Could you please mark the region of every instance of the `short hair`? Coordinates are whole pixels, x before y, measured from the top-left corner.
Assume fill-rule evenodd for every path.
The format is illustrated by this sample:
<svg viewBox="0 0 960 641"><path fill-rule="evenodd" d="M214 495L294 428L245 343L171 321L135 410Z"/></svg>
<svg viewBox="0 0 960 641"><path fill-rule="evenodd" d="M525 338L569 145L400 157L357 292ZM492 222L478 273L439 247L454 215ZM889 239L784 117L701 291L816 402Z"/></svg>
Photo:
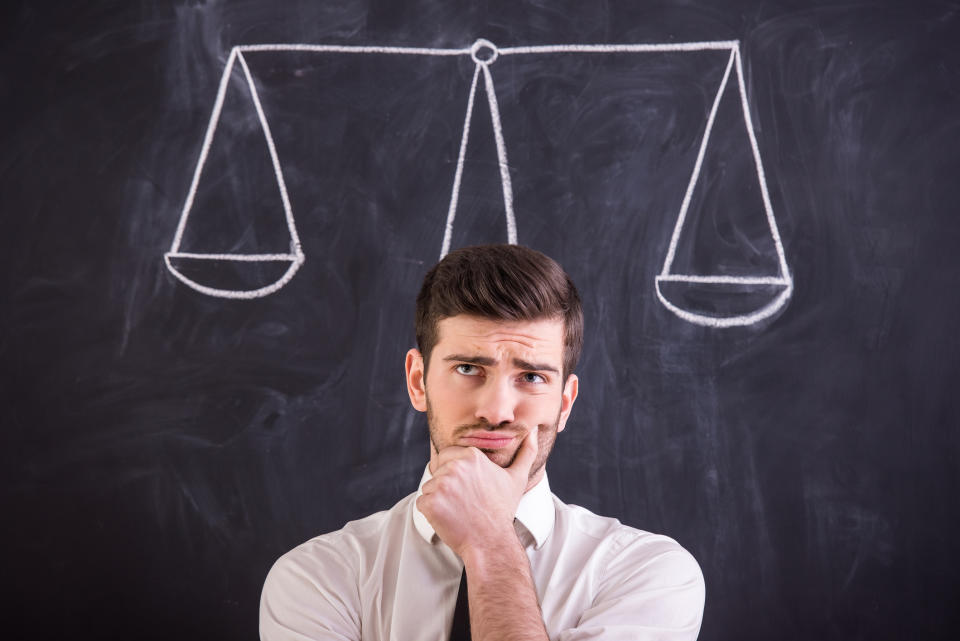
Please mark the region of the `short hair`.
<svg viewBox="0 0 960 641"><path fill-rule="evenodd" d="M422 355L426 372L431 352L439 337L438 322L446 318L464 314L495 320L521 320L562 319L564 327L563 381L572 373L581 353L583 341L583 319L581 299L571 279L557 262L538 251L518 245L480 245L453 250L426 274L416 301L415 327L417 344Z"/></svg>

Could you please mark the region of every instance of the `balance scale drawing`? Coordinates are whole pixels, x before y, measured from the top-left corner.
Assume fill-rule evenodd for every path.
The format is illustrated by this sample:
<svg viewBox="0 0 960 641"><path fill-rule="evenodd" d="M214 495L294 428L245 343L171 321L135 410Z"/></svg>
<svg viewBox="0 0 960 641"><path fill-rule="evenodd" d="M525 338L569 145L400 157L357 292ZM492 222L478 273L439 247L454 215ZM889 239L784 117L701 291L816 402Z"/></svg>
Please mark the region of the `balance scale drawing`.
<svg viewBox="0 0 960 641"><path fill-rule="evenodd" d="M432 48L293 44L245 45L233 47L226 62L200 152L171 247L164 255L166 266L176 278L197 291L210 296L232 299L251 299L266 296L279 290L291 280L305 260L274 139L246 58L248 53L292 52L354 55L435 56L469 56L475 65L468 96L458 155L447 213L440 258L449 253L457 210L475 99L481 76L490 113L500 175L508 244L518 243L511 178L499 107L491 68L500 56L518 56L532 54L576 54L729 51L729 57L711 107L661 270L653 279L658 300L676 316L691 323L716 328L752 325L771 316L783 307L792 294L793 284L773 210L748 105L739 44L738 40L655 44L565 45L501 47L481 38L467 48L454 49ZM180 248L207 158L216 133L232 73L238 62L249 90L249 94L266 143L289 234L290 250L284 253L210 253L182 252ZM675 273L672 269L679 241L708 146L721 99L733 74L736 78L742 115L748 137L761 198L778 265L777 274L740 275ZM274 282L255 289L240 290L211 287L186 276L173 262L190 260L204 261L289 263L286 271ZM666 296L663 286L672 283L707 286L741 292L753 288L763 290L762 302L755 307L726 315L685 308L684 303Z"/></svg>

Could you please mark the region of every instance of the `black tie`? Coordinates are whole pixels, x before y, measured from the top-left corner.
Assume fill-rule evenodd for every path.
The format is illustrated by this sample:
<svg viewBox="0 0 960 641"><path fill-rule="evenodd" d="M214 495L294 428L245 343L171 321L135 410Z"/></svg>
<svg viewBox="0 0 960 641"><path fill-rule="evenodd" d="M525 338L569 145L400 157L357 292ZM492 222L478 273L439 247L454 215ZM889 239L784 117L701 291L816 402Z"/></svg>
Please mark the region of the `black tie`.
<svg viewBox="0 0 960 641"><path fill-rule="evenodd" d="M468 601L467 582L466 570L464 569L461 580L450 635L450 641L471 641Z"/></svg>

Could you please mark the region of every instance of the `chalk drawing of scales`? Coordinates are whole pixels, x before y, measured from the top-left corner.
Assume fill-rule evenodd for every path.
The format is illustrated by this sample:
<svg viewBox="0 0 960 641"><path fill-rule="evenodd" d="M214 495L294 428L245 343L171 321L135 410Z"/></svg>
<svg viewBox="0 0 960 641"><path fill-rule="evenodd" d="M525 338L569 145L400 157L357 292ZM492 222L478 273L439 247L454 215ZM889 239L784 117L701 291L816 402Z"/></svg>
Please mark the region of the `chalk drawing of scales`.
<svg viewBox="0 0 960 641"><path fill-rule="evenodd" d="M469 93L440 256L446 255L450 247L477 87L481 76L490 112L498 159L509 243L517 244L517 237L510 172L491 67L498 57L531 54L570 54L729 51L729 58L712 104L696 158L662 267L654 282L659 301L678 317L695 324L717 328L749 325L769 317L781 309L792 294L793 283L772 209L763 168L747 102L739 40L658 44L579 45L524 46L500 48L481 38L468 48L458 49L290 44L234 46L225 66L199 157L170 250L164 256L166 266L174 276L193 289L214 297L245 299L262 297L277 291L290 281L305 260L271 130L245 57L247 53L282 52L312 52L330 54L422 56L469 56L476 64ZM217 127L232 71L239 61L266 142L289 232L290 248L289 253L196 253L179 251L204 167ZM677 274L672 271L676 250L708 145L721 98L735 71L741 106L767 222L777 256L778 273L774 275ZM289 266L279 279L265 286L250 290L231 290L206 286L183 274L173 261L287 262ZM664 284L709 285L734 292L757 287L765 292L759 305L749 310L723 315L684 308L684 304L665 295Z"/></svg>

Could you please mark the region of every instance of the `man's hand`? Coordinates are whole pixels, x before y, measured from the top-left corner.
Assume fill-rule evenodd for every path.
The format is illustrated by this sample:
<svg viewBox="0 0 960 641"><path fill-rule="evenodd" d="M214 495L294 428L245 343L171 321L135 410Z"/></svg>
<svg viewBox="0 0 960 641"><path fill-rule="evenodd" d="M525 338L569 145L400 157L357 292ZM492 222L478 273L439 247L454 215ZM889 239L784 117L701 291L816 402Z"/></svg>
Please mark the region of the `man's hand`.
<svg viewBox="0 0 960 641"><path fill-rule="evenodd" d="M453 446L440 450L432 479L423 485L417 505L439 536L463 561L468 580L471 638L477 641L548 641L527 557L513 526L516 510L528 484L530 471L538 451L538 430L535 426L525 437L510 468L502 468L492 462L477 448Z"/></svg>
<svg viewBox="0 0 960 641"><path fill-rule="evenodd" d="M513 463L507 468L502 468L489 460L479 449L472 447L451 446L439 451L437 467L431 479L422 486L422 495L417 500L417 506L434 528L438 536L462 559L467 552L493 548L506 544L517 545L513 522L518 505L526 489L530 470L538 451L538 429L534 425L521 444Z"/></svg>

